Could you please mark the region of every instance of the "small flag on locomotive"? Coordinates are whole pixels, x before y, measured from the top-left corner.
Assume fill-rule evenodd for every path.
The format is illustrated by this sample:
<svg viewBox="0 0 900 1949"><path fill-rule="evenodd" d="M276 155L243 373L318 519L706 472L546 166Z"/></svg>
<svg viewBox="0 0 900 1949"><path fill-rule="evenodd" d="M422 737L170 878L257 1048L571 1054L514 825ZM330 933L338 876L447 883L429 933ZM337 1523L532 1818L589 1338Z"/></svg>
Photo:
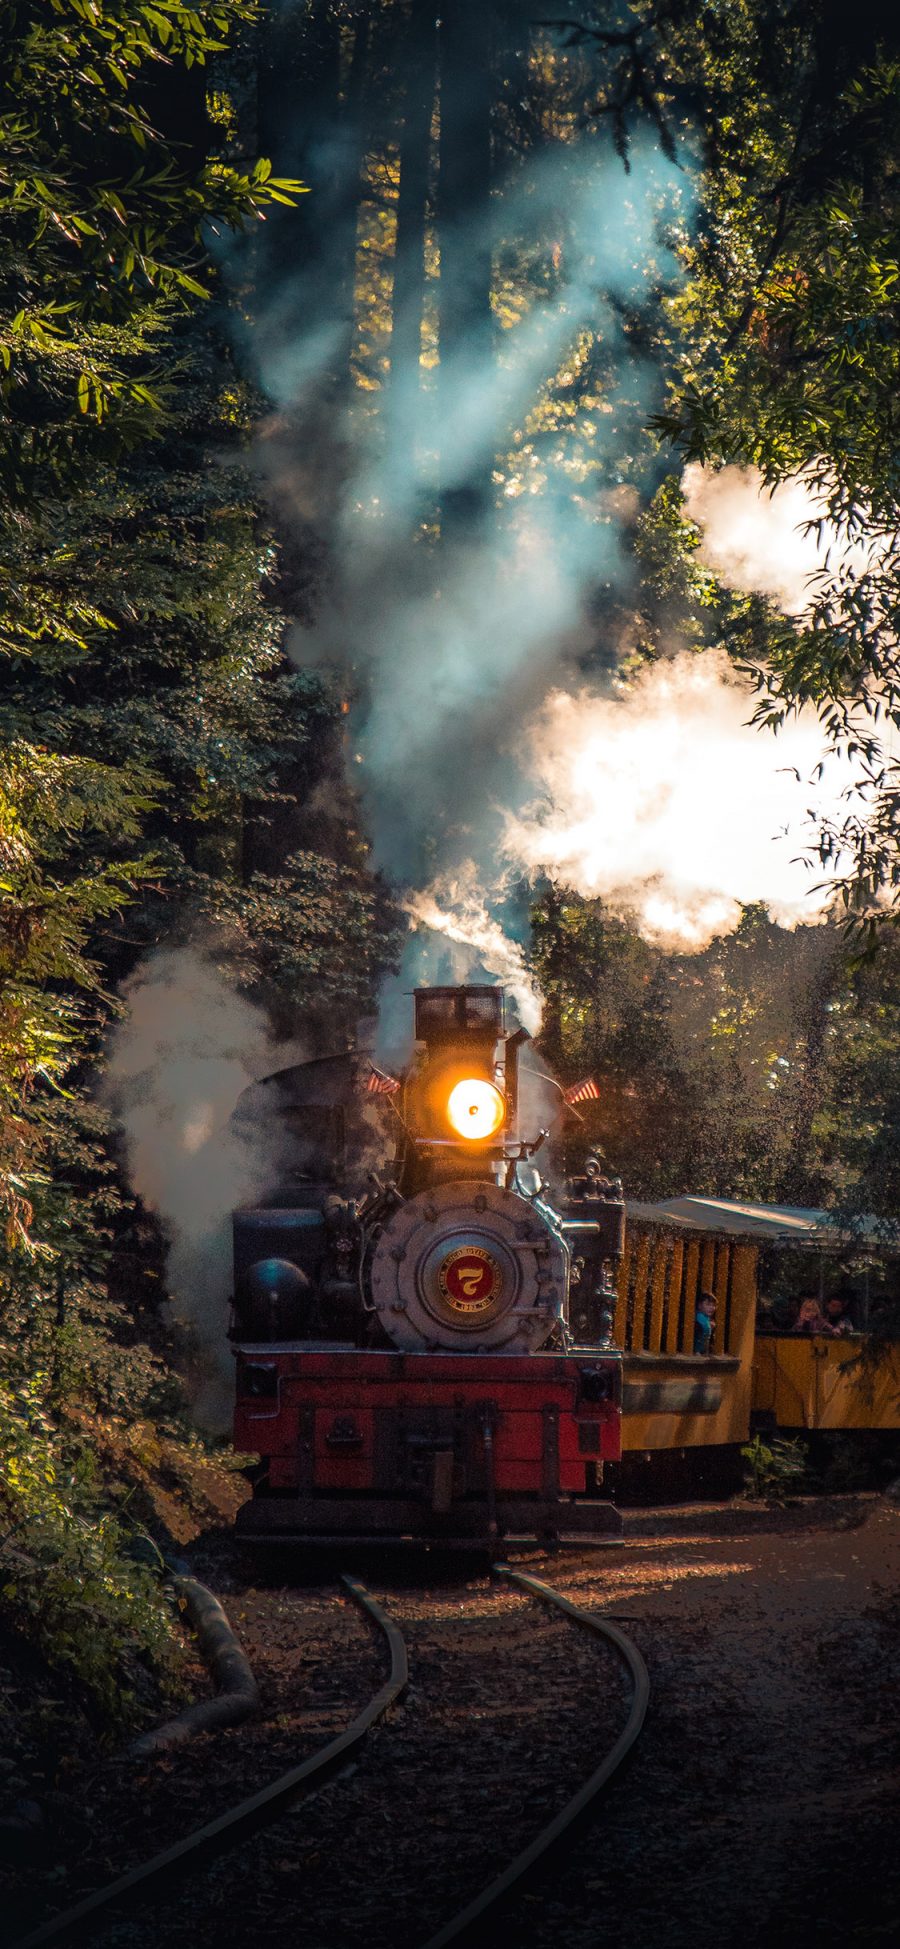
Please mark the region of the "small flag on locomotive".
<svg viewBox="0 0 900 1949"><path fill-rule="evenodd" d="M589 1078L563 1091L564 1101L570 1106L589 1100L599 1100L600 1095L599 1087L595 1079Z"/></svg>
<svg viewBox="0 0 900 1949"><path fill-rule="evenodd" d="M264 1205L234 1213L235 1277L232 1337L236 1359L235 1446L256 1457L253 1494L237 1518L241 1534L261 1540L406 1539L468 1544L618 1531L618 1516L602 1490L604 1466L620 1456L621 1356L611 1345L616 1269L624 1244L622 1188L592 1164L552 1196L532 1162L549 1132L522 1127L518 1063L527 1032L506 1026L503 991L486 985L419 989L414 996L416 1049L401 1081L363 1055L318 1059L257 1084L238 1108L238 1121L268 1116L280 1174ZM393 1155L373 1171L373 1117L385 1123ZM584 1083L571 1094L579 1102L597 1096L596 1084Z"/></svg>

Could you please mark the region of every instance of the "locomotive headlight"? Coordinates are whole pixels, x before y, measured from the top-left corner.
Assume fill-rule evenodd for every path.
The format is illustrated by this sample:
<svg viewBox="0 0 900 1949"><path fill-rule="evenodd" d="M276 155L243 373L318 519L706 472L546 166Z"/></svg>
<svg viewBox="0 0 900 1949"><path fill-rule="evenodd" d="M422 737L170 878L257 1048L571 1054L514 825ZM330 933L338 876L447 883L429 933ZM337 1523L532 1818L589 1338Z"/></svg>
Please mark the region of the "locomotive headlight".
<svg viewBox="0 0 900 1949"><path fill-rule="evenodd" d="M503 1095L493 1084L481 1079L467 1079L458 1083L451 1092L447 1104L447 1113L454 1130L465 1139L481 1141L491 1138L501 1128L505 1117L505 1105Z"/></svg>

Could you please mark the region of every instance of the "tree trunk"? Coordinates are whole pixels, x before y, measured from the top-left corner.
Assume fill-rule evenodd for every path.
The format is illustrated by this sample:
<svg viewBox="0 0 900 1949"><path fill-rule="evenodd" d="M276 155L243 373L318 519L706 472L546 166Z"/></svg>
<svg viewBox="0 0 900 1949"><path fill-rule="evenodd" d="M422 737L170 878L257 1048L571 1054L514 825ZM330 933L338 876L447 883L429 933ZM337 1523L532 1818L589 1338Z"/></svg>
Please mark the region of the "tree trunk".
<svg viewBox="0 0 900 1949"><path fill-rule="evenodd" d="M440 264L439 329L440 355L439 395L442 421L451 425L455 414L456 391L462 375L489 365L493 337L491 303L492 262L488 203L491 172L491 10L486 0L447 0L440 22L440 131L438 209ZM491 501L491 456L483 456L472 463L464 478L446 476L442 490L442 532L446 540L464 540L483 520Z"/></svg>
<svg viewBox="0 0 900 1949"><path fill-rule="evenodd" d="M296 0L266 20L261 41L257 80L259 149L271 158L275 175L298 176L310 190L294 209L270 209L257 250L255 277L258 324L275 352L279 341L312 345L317 322L331 328L330 346L313 371L301 354L296 367L298 389L345 382L350 349L361 144L359 125L361 87L368 36L370 7L360 7L353 20L349 57L342 44L340 11L330 0Z"/></svg>
<svg viewBox="0 0 900 1949"><path fill-rule="evenodd" d="M300 177L310 190L293 209L272 208L255 249L252 298L261 380L280 410L265 443L268 504L280 543L278 598L292 615L309 615L328 550L329 528L341 491L340 399L349 387L362 145L362 101L372 4L361 0L350 14L332 0L288 0L279 10L269 10L261 36L257 71L258 149L272 160L274 174ZM341 727L323 714L312 742L295 758L280 761L273 780L288 802L245 800L241 868L245 884L258 872L278 876L291 853L306 848L340 857L340 831L347 833L346 807L338 806L332 818L317 804L316 787L342 777ZM296 483L311 454L316 456L316 494L306 515L296 497Z"/></svg>
<svg viewBox="0 0 900 1949"><path fill-rule="evenodd" d="M425 291L425 231L429 186L430 137L436 85L436 0L411 0L410 16L401 55L405 77L403 124L400 146L400 162L391 331L389 412L395 429L400 415L411 437L415 439L420 373L421 336Z"/></svg>

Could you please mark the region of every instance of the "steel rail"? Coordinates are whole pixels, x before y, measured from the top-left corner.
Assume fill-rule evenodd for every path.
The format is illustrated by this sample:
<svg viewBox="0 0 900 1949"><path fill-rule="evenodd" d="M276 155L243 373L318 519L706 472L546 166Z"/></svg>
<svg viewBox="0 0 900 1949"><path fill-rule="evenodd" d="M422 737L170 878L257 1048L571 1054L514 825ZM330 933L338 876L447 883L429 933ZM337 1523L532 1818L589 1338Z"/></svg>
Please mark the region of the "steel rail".
<svg viewBox="0 0 900 1949"><path fill-rule="evenodd" d="M423 1949L445 1949L476 1930L498 1903L522 1882L553 1846L580 1820L623 1762L641 1733L649 1699L649 1677L643 1657L630 1638L613 1623L582 1609L537 1578L500 1563L493 1564L493 1573L510 1581L537 1598L554 1606L582 1627L610 1642L628 1668L633 1684L633 1694L625 1727L600 1764L557 1814L519 1855L463 1909L430 1938Z"/></svg>
<svg viewBox="0 0 900 1949"><path fill-rule="evenodd" d="M90 1931L94 1926L112 1918L112 1912L159 1885L241 1843L278 1818L295 1800L337 1773L383 1715L400 1698L408 1685L408 1663L405 1643L397 1626L357 1579L345 1574L340 1581L387 1638L391 1660L389 1677L345 1730L299 1765L183 1839L20 1939L11 1949L33 1949Z"/></svg>

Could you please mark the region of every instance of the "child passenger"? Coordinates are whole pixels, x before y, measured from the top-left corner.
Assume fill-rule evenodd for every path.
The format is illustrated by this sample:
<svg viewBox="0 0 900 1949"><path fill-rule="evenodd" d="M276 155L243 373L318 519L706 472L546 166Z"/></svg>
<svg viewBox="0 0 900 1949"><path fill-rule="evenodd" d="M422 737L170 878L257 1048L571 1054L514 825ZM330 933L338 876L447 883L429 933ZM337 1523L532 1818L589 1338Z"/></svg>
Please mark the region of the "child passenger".
<svg viewBox="0 0 900 1949"><path fill-rule="evenodd" d="M820 1334L829 1331L828 1326L817 1297L807 1297L801 1303L796 1323L795 1331L810 1334Z"/></svg>
<svg viewBox="0 0 900 1949"><path fill-rule="evenodd" d="M717 1302L715 1295L709 1292L701 1292L698 1296L696 1308L693 1350L695 1354L709 1355L711 1349L711 1343L715 1320Z"/></svg>

